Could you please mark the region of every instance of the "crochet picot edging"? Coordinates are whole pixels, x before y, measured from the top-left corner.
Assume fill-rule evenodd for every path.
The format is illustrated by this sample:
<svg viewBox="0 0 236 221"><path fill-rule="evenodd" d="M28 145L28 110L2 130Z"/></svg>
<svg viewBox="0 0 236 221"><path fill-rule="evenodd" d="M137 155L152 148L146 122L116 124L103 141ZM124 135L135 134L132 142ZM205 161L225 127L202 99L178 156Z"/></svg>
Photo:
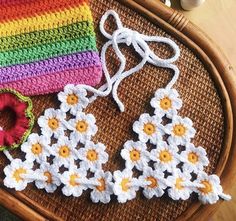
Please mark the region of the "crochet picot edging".
<svg viewBox="0 0 236 221"><path fill-rule="evenodd" d="M0 89L0 111L2 111L7 108L14 112L15 118L13 124L13 126L7 129L0 128L0 151L8 149L13 149L19 147L28 137L33 127L34 123L34 116L32 112L32 108L33 108L32 102L30 98L26 97L14 90L10 89Z"/></svg>

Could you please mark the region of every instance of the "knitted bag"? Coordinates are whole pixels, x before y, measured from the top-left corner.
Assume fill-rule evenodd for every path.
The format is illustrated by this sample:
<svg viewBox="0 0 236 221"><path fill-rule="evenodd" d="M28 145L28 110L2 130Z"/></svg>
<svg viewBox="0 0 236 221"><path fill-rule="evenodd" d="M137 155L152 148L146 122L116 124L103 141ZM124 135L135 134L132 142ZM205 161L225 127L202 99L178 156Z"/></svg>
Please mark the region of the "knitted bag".
<svg viewBox="0 0 236 221"><path fill-rule="evenodd" d="M45 0L1 0L0 17L0 88L10 88L15 89L26 95L36 95L57 92L69 83L95 85L99 83L102 75L101 66L96 46L96 41L93 24L93 20L87 0L55 0L51 1Z"/></svg>

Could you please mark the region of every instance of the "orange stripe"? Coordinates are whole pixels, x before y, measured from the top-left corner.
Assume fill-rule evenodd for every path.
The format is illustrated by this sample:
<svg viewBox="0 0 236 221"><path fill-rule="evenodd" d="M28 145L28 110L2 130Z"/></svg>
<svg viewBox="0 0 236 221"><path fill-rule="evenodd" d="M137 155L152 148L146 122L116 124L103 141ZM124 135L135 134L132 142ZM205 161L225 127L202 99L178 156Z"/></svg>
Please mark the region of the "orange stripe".
<svg viewBox="0 0 236 221"><path fill-rule="evenodd" d="M16 1L8 1L11 3L8 3L1 5L0 10L0 22L5 22L10 21L16 19L18 19L40 15L51 12L54 12L67 9L71 7L75 7L80 5L84 3L88 3L88 0L50 0L52 1L44 0L31 0L26 3L19 4L23 0L18 0Z"/></svg>
<svg viewBox="0 0 236 221"><path fill-rule="evenodd" d="M5 22L0 24L0 37L4 37L37 31L42 30L52 29L83 21L88 21L92 22L93 21L91 12L89 6L86 4L81 4L80 6L68 9L61 10L53 13L47 13L40 15L35 16L33 17L23 18L18 20L14 20L9 22Z"/></svg>

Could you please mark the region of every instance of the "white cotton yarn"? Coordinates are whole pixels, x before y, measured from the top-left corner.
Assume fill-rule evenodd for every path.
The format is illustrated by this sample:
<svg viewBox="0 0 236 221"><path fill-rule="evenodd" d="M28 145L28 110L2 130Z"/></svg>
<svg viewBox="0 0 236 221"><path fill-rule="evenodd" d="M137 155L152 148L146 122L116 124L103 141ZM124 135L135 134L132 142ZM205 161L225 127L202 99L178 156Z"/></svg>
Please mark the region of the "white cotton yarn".
<svg viewBox="0 0 236 221"><path fill-rule="evenodd" d="M169 38L157 36L148 36L135 31L128 28L124 27L117 13L113 10L109 10L101 17L100 28L101 32L108 40L104 45L101 51L101 59L104 73L107 83L98 89L96 89L90 86L84 85L80 86L88 91L92 92L96 95L89 99L91 101L95 100L97 96L106 96L112 92L113 97L115 101L118 105L121 112L125 111L124 110L124 106L117 95L117 91L120 84L125 78L137 72L143 68L146 63L150 63L158 67L168 68L173 70L174 74L172 79L166 87L170 88L174 85L177 80L179 76L179 70L176 65L172 64L180 57L180 50L177 44ZM124 43L128 46L132 46L142 59L140 63L132 69L125 71L126 59L119 48L119 44L121 44ZM119 69L115 75L111 78L108 70L106 64L106 54L107 50L111 45L115 52L121 63ZM164 43L171 47L173 51L174 55L172 57L165 59L159 57L149 48L148 42L153 42ZM108 33L105 29L105 23L109 16L113 16L116 22L117 28L112 35Z"/></svg>

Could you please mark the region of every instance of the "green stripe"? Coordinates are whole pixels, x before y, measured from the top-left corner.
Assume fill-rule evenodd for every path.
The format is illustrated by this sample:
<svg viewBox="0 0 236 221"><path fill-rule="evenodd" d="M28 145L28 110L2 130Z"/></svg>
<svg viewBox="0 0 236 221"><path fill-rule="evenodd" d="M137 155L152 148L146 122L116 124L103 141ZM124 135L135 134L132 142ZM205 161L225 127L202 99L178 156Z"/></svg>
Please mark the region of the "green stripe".
<svg viewBox="0 0 236 221"><path fill-rule="evenodd" d="M39 60L43 60L52 57L60 56L73 53L85 51L97 51L96 44L96 39L95 34L92 36L80 37L80 38L48 44L40 45L34 47L28 48L19 49L17 50L4 52L0 53L0 65L1 67L5 66L9 66L11 65L27 63Z"/></svg>
<svg viewBox="0 0 236 221"><path fill-rule="evenodd" d="M0 38L0 52L15 50L21 48L27 48L42 44L46 44L65 40L68 40L81 37L90 35L94 35L94 32L93 23L88 21L83 21L85 22L80 22L58 28L47 30L38 31L27 33L22 34L8 37L4 37Z"/></svg>

